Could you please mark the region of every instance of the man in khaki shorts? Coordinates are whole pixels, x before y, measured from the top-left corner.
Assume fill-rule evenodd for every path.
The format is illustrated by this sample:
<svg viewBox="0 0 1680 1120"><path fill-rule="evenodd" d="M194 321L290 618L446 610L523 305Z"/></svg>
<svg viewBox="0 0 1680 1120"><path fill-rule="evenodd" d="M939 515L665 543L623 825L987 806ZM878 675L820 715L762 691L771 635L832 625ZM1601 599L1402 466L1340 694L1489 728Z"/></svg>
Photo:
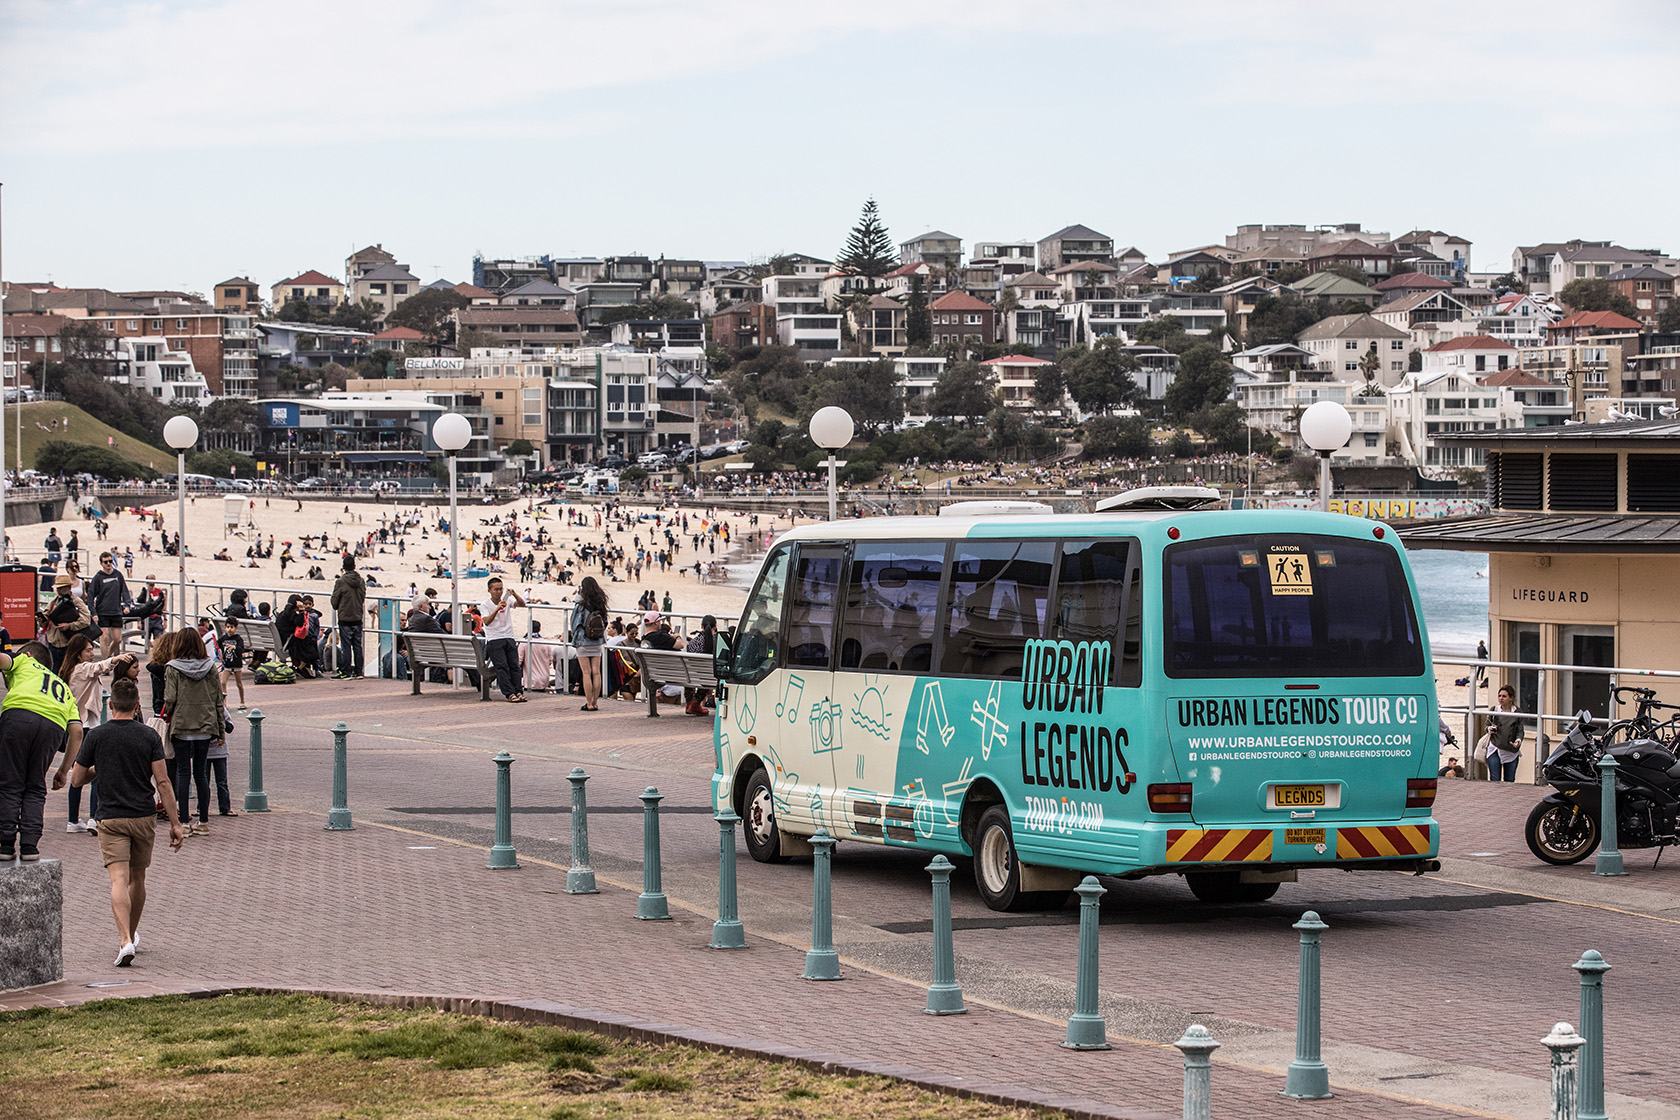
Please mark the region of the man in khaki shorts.
<svg viewBox="0 0 1680 1120"><path fill-rule="evenodd" d="M112 908L122 945L114 964L120 968L131 965L138 948L138 927L146 899L146 871L151 861L155 834L154 784L170 820L170 848L180 850L183 839L161 737L137 719L141 701L134 681L119 676L112 684L108 720L84 736L70 780L78 788L96 779L100 782L99 845L110 878Z"/></svg>

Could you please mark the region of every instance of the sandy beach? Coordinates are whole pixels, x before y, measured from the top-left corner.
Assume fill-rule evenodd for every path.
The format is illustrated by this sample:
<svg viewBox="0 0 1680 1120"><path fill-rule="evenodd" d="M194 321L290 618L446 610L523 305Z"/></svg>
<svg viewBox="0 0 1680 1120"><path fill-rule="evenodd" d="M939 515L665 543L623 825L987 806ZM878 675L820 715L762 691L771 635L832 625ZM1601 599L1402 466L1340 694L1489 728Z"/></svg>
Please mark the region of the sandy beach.
<svg viewBox="0 0 1680 1120"><path fill-rule="evenodd" d="M616 580L602 582L614 614L636 615L636 600L649 588L662 600L669 593L674 614L738 616L746 595L736 584L755 570L760 549L746 538L787 529L787 522L763 517L755 530L746 514L719 513L731 544L718 539L712 552L706 539L715 521L701 506L622 506L609 515L605 503L520 500L491 505L463 501L459 507L463 573L476 566L501 575L532 604L569 605L573 587L542 578L540 560L553 553L559 566L571 561L575 580L590 573L602 580L599 564L585 565L578 553L588 546L616 545L633 555L638 545L663 547L665 527L687 515L689 532L682 535L672 570L645 565L638 580L624 563L615 564ZM403 532L401 556L395 538L371 546L372 553L357 562L373 596L406 597L411 584L449 596L448 564L449 536L437 528L448 508L259 494L244 496L250 524L235 530L224 526L224 494L189 496L186 513L188 599L198 585L200 607L226 599L222 587L247 587L257 601L273 601L274 594L311 594L325 607L344 549L402 518L417 517L419 523ZM108 537L97 540L94 519L77 514L54 523L7 527L13 551L29 563L38 563L49 528L55 525L67 549L72 529L78 532L84 576L92 576L102 550L111 550L135 593L150 576L172 591L178 578L177 558L163 554L151 513L158 514L172 537L177 523L177 502L148 503L145 516L118 507L120 499L105 498ZM506 559L482 563L482 544L468 552L464 542L476 532L481 542L513 517L522 537L545 529L548 543L535 552L540 564L531 581L517 580L518 564ZM694 570L695 561L723 561L733 582L702 582ZM273 555L246 566L246 549L258 537L274 541ZM462 600L482 599L486 578L462 576ZM566 524L568 509L588 514L589 527ZM293 558L281 578L280 555L289 541ZM134 553L132 572L124 567L128 550ZM232 560L213 559L224 547ZM142 550L142 536L152 545L149 556ZM318 566L324 578L307 577ZM696 555L694 534L702 535Z"/></svg>

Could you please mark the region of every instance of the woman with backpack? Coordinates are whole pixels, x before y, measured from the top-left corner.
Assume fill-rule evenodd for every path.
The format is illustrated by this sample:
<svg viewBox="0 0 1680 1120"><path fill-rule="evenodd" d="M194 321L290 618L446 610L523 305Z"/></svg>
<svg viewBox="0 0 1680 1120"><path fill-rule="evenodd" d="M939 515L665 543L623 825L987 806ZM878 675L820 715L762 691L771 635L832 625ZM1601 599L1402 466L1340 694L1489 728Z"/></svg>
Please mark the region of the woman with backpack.
<svg viewBox="0 0 1680 1120"><path fill-rule="evenodd" d="M579 664L585 702L580 711L598 711L598 701L602 692L602 675L608 604L604 591L593 577L585 577L579 585L568 632Z"/></svg>

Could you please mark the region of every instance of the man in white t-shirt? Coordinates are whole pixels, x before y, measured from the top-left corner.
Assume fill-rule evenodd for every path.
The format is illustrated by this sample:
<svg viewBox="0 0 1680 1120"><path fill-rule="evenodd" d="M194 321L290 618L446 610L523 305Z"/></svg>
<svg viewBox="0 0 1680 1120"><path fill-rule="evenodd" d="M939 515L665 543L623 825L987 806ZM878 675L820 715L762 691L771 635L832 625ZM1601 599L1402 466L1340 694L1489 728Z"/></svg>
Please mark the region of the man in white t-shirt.
<svg viewBox="0 0 1680 1120"><path fill-rule="evenodd" d="M518 658L511 608L526 606L525 602L514 589L505 591L500 577L491 577L486 585L490 598L481 603L479 608L482 619L486 661L495 671L498 687L508 702L519 703L526 702Z"/></svg>

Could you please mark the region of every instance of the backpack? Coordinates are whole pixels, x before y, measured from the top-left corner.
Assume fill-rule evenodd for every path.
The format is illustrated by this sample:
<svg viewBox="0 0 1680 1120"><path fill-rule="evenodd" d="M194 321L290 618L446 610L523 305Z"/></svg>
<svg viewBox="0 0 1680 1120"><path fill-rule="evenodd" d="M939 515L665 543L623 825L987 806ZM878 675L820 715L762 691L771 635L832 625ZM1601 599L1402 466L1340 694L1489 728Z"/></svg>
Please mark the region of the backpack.
<svg viewBox="0 0 1680 1120"><path fill-rule="evenodd" d="M602 612L596 611L588 614L584 622L583 633L586 640L591 641L600 641L604 639L607 626L607 621L605 616Z"/></svg>
<svg viewBox="0 0 1680 1120"><path fill-rule="evenodd" d="M294 683L297 678L295 670L290 666L281 662L270 660L264 662L257 666L253 673L255 684L287 684Z"/></svg>

